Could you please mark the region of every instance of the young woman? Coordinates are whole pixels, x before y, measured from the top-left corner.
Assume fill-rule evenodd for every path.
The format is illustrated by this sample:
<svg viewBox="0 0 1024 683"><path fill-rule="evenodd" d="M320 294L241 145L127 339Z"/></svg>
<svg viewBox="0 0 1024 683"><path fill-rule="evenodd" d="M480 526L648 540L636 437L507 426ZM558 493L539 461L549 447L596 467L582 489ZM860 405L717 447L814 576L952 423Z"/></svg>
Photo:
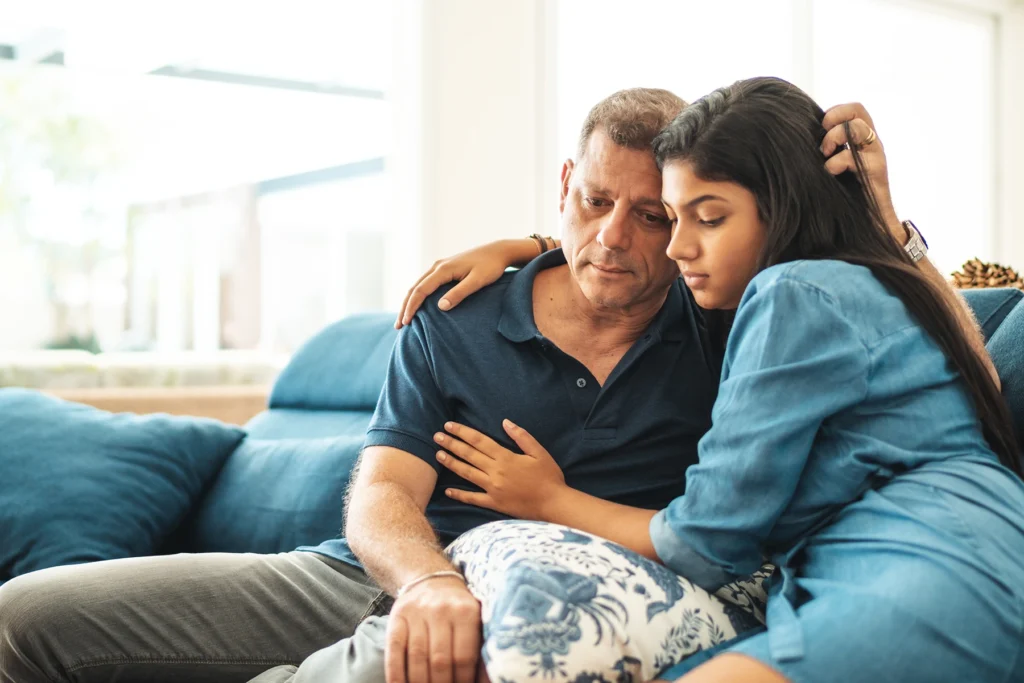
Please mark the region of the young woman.
<svg viewBox="0 0 1024 683"><path fill-rule="evenodd" d="M995 379L972 349L946 300L889 235L874 199L851 172L834 176L821 165L821 148L837 142L824 139L823 110L798 88L779 79L759 78L717 90L688 107L655 141L655 154L663 170L663 199L674 230L668 251L702 308L734 311L711 428L700 444L700 463L688 470L685 494L658 513L581 498L554 475L547 481L514 481L520 471L508 452L473 430L453 424L448 430L446 467L477 481L500 460L507 490L544 485L554 499L529 517L573 526L632 547L651 547L663 565L710 591L756 570L766 556L778 567L768 598L767 629L755 630L662 674L688 682L963 681L1002 683L1024 680L1024 496L1017 440ZM493 540L497 523L472 531L453 547L455 561L474 577L474 537ZM527 456L542 462L551 458L527 433L528 426L507 428ZM874 132L847 127L853 160L861 167L857 146L873 144ZM503 509L502 496L452 491L452 497Z"/></svg>

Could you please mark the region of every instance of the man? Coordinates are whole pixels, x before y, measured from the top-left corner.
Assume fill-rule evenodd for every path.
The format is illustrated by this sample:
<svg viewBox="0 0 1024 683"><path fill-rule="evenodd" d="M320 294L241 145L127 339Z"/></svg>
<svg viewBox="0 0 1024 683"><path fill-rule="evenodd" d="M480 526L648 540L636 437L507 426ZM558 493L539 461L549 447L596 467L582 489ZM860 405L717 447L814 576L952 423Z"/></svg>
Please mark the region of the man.
<svg viewBox="0 0 1024 683"><path fill-rule="evenodd" d="M301 661L297 679L380 680L386 643L388 673L396 680L467 683L475 678L480 642L480 607L442 554L443 545L462 532L499 516L446 498L444 489L465 484L435 464L433 436L449 419L473 426L511 447L500 426L505 417L526 427L556 456L570 486L619 503L658 508L682 492L685 468L696 460L696 442L708 427L717 385L717 361L691 301L665 251L670 235L661 201L661 179L649 150L651 139L685 104L667 91L638 89L620 92L595 106L584 125L576 161L566 161L562 176L562 246L444 315L431 305L400 335L347 508L347 537L308 551L269 556L224 555L142 558L51 569L20 577L0 588L0 682L132 679L152 681L244 681L266 670L260 681L287 680Z"/></svg>
<svg viewBox="0 0 1024 683"><path fill-rule="evenodd" d="M334 671L333 680L380 680L385 634L389 640L391 674L426 681L474 681L480 644L480 607L443 553L443 545L468 529L502 516L448 499L444 489L466 485L437 463L434 436L447 420L473 425L509 446L515 446L501 428L504 417L525 426L554 454L570 486L623 504L658 508L682 491L686 466L696 462L696 442L708 427L718 372L675 264L664 255L671 234L661 199L661 177L649 148L654 135L680 111L684 103L666 90L629 90L614 95L595 107L585 125L576 162L567 162L562 173L562 250L551 251L486 289L449 314L426 306L399 337L347 508L348 543L370 575L391 595L408 586L393 606L386 635L383 621L366 625L355 639L314 656L299 669L298 680L319 680Z"/></svg>

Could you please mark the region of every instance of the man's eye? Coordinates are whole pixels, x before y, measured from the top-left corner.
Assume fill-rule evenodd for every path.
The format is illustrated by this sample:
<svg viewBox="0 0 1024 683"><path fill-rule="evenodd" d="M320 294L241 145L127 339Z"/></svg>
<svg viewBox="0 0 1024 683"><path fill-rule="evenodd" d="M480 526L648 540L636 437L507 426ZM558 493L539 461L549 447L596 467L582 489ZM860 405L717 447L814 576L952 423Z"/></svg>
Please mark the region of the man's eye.
<svg viewBox="0 0 1024 683"><path fill-rule="evenodd" d="M659 225L669 225L669 221L667 217L661 215L655 214L647 213L643 215L645 220L652 224Z"/></svg>
<svg viewBox="0 0 1024 683"><path fill-rule="evenodd" d="M605 200L600 198L588 197L587 196L586 200L589 205L596 207L605 206Z"/></svg>

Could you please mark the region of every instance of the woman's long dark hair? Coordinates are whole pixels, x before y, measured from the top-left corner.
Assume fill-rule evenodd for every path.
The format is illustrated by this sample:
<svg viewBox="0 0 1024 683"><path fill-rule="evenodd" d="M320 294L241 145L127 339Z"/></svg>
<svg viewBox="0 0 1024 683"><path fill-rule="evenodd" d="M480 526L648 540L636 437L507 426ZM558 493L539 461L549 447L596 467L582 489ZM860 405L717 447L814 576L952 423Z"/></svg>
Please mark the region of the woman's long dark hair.
<svg viewBox="0 0 1024 683"><path fill-rule="evenodd" d="M757 269L799 259L837 259L869 268L877 279L903 301L909 311L952 361L971 394L988 443L1003 464L1021 476L1020 453L1008 407L986 367L972 349L944 292L931 282L890 235L870 187L849 171L834 177L826 168L819 147L826 133L822 126L824 111L802 90L779 78L753 78L717 90L688 106L653 142L659 168L669 161L686 160L698 176L709 181L733 181L754 194L760 219L766 227L766 238ZM865 176L863 161L855 147L852 154L861 177Z"/></svg>

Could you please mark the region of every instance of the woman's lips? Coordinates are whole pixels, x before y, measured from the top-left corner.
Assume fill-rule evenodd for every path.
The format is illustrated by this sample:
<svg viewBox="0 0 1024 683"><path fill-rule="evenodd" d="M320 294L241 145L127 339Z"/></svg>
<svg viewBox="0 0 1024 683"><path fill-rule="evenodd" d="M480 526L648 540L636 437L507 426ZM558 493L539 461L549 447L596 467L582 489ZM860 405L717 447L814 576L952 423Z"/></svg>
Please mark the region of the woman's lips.
<svg viewBox="0 0 1024 683"><path fill-rule="evenodd" d="M699 289L704 287L709 277L707 274L684 271L682 274L684 281L690 289Z"/></svg>

